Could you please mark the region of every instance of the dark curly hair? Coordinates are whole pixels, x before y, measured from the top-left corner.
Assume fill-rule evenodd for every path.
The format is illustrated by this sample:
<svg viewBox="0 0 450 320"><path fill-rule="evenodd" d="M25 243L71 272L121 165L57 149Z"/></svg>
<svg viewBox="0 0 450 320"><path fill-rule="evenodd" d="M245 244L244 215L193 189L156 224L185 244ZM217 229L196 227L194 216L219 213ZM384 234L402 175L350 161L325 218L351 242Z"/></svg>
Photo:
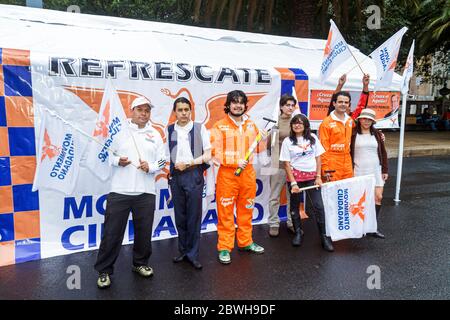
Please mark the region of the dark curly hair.
<svg viewBox="0 0 450 320"><path fill-rule="evenodd" d="M242 102L245 106L245 112L247 111L247 107L248 99L246 95L243 91L239 90L236 90L232 91L227 94L227 98L224 106L225 106L224 110L227 115L230 111L230 106L231 102L236 102L234 103Z"/></svg>

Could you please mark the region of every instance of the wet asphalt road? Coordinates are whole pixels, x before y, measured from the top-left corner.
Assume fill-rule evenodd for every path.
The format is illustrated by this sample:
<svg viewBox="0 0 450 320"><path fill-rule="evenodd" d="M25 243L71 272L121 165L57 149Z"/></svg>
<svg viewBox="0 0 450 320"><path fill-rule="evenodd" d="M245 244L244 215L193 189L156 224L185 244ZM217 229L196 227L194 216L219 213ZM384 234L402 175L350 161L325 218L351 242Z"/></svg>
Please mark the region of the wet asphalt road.
<svg viewBox="0 0 450 320"><path fill-rule="evenodd" d="M174 264L171 259L177 253L177 239L172 239L154 242L150 265L155 269L155 276L150 279L143 279L130 271L132 246L124 246L117 262L112 287L107 290L98 290L96 286L97 275L93 268L97 251L88 252L24 263L0 268L0 299L175 299L346 299L450 299L450 157L408 158L404 160L404 174L400 207L393 204L395 181L396 159L390 160L390 179L385 189L382 212L379 222L380 229L386 236L385 240L370 238L334 242L335 253L327 253L321 249L317 229L313 221L304 221L305 240L301 248L295 248L290 245L291 237L283 224L278 238L269 238L266 225L254 226L254 240L265 247L266 253L258 256L235 250L232 254L232 264L227 266L219 264L216 255L216 233L203 234L201 242L201 260L204 267L202 271L194 270L188 263ZM78 265L81 270L81 290L68 290L66 284L69 275L65 271L69 265ZM366 282L369 276L366 269L372 265L379 266L381 273L381 289L368 290Z"/></svg>

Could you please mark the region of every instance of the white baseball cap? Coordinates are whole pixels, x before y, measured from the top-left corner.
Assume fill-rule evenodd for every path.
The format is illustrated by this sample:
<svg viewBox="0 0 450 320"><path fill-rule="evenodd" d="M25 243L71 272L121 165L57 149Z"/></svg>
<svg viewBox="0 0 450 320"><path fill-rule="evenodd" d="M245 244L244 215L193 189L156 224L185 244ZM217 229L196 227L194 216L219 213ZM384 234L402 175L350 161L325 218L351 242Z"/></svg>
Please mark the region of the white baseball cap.
<svg viewBox="0 0 450 320"><path fill-rule="evenodd" d="M131 107L131 110L138 106L147 104L148 106L149 104L150 108L153 108L154 106L148 99L142 96L141 97L137 97L132 103L130 109Z"/></svg>

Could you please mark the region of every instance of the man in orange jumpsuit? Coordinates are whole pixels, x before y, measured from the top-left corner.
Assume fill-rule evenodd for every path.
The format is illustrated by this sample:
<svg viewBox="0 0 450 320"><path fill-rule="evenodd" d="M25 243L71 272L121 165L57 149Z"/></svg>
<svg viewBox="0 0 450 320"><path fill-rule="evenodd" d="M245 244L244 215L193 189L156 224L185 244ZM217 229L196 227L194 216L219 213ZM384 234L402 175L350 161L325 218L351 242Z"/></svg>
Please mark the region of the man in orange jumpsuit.
<svg viewBox="0 0 450 320"><path fill-rule="evenodd" d="M332 181L340 180L353 177L352 159L350 153L350 146L352 130L355 125L354 120L346 113L350 106L350 93L343 91L336 93L336 100L333 104L335 108L323 121L319 128L319 137L322 144L326 151L321 157L322 163L322 177L326 176L326 170L336 170L332 175Z"/></svg>
<svg viewBox="0 0 450 320"><path fill-rule="evenodd" d="M335 181L353 177L352 160L350 154L350 146L352 130L355 125L354 121L359 115L363 109L367 107L369 95L369 86L370 78L369 74L365 74L362 80L363 86L363 90L355 110L351 113L351 97L349 93L341 90L346 81L346 76L344 73L340 78L331 102L329 108L328 115L323 121L319 128L319 137L322 144L326 151L321 157L322 163L322 178L328 174L324 171L331 170L335 170L330 180Z"/></svg>
<svg viewBox="0 0 450 320"><path fill-rule="evenodd" d="M243 250L259 254L264 253L264 248L252 241L252 225L253 211L256 194L256 174L250 159L245 161L245 155L250 146L254 141L259 132L257 126L245 115L248 100L244 92L236 90L228 93L225 105L226 116L221 120L215 123L211 131L212 156L221 164L218 172L216 186L216 199L218 214L218 225L217 223L219 261L224 264L228 264L232 261L230 254L233 248L236 234L238 247ZM235 227L234 209L236 205L236 222L238 227L236 232ZM243 169L239 176L234 175L237 168Z"/></svg>

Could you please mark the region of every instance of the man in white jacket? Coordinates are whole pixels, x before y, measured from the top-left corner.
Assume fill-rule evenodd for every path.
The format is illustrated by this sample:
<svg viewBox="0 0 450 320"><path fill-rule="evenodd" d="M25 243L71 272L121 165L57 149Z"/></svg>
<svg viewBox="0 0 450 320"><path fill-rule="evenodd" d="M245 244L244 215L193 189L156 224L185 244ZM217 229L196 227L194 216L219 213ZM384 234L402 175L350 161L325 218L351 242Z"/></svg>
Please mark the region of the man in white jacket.
<svg viewBox="0 0 450 320"><path fill-rule="evenodd" d="M149 123L152 105L146 98L140 97L134 100L131 106L132 112L131 119L128 119L130 131L130 136L118 142L117 154L125 155L121 157L111 155L110 160L113 167L111 181L110 193L108 194L105 215L104 230L96 262L95 268L99 273L97 284L99 288L108 288L111 284L110 276L113 272L113 266L119 254L127 224L130 211L132 211L134 228L133 264L132 270L141 276L148 277L153 276L153 269L147 265L152 252L151 241L152 229L155 207L155 173L165 167L166 162L164 145L161 136Z"/></svg>

